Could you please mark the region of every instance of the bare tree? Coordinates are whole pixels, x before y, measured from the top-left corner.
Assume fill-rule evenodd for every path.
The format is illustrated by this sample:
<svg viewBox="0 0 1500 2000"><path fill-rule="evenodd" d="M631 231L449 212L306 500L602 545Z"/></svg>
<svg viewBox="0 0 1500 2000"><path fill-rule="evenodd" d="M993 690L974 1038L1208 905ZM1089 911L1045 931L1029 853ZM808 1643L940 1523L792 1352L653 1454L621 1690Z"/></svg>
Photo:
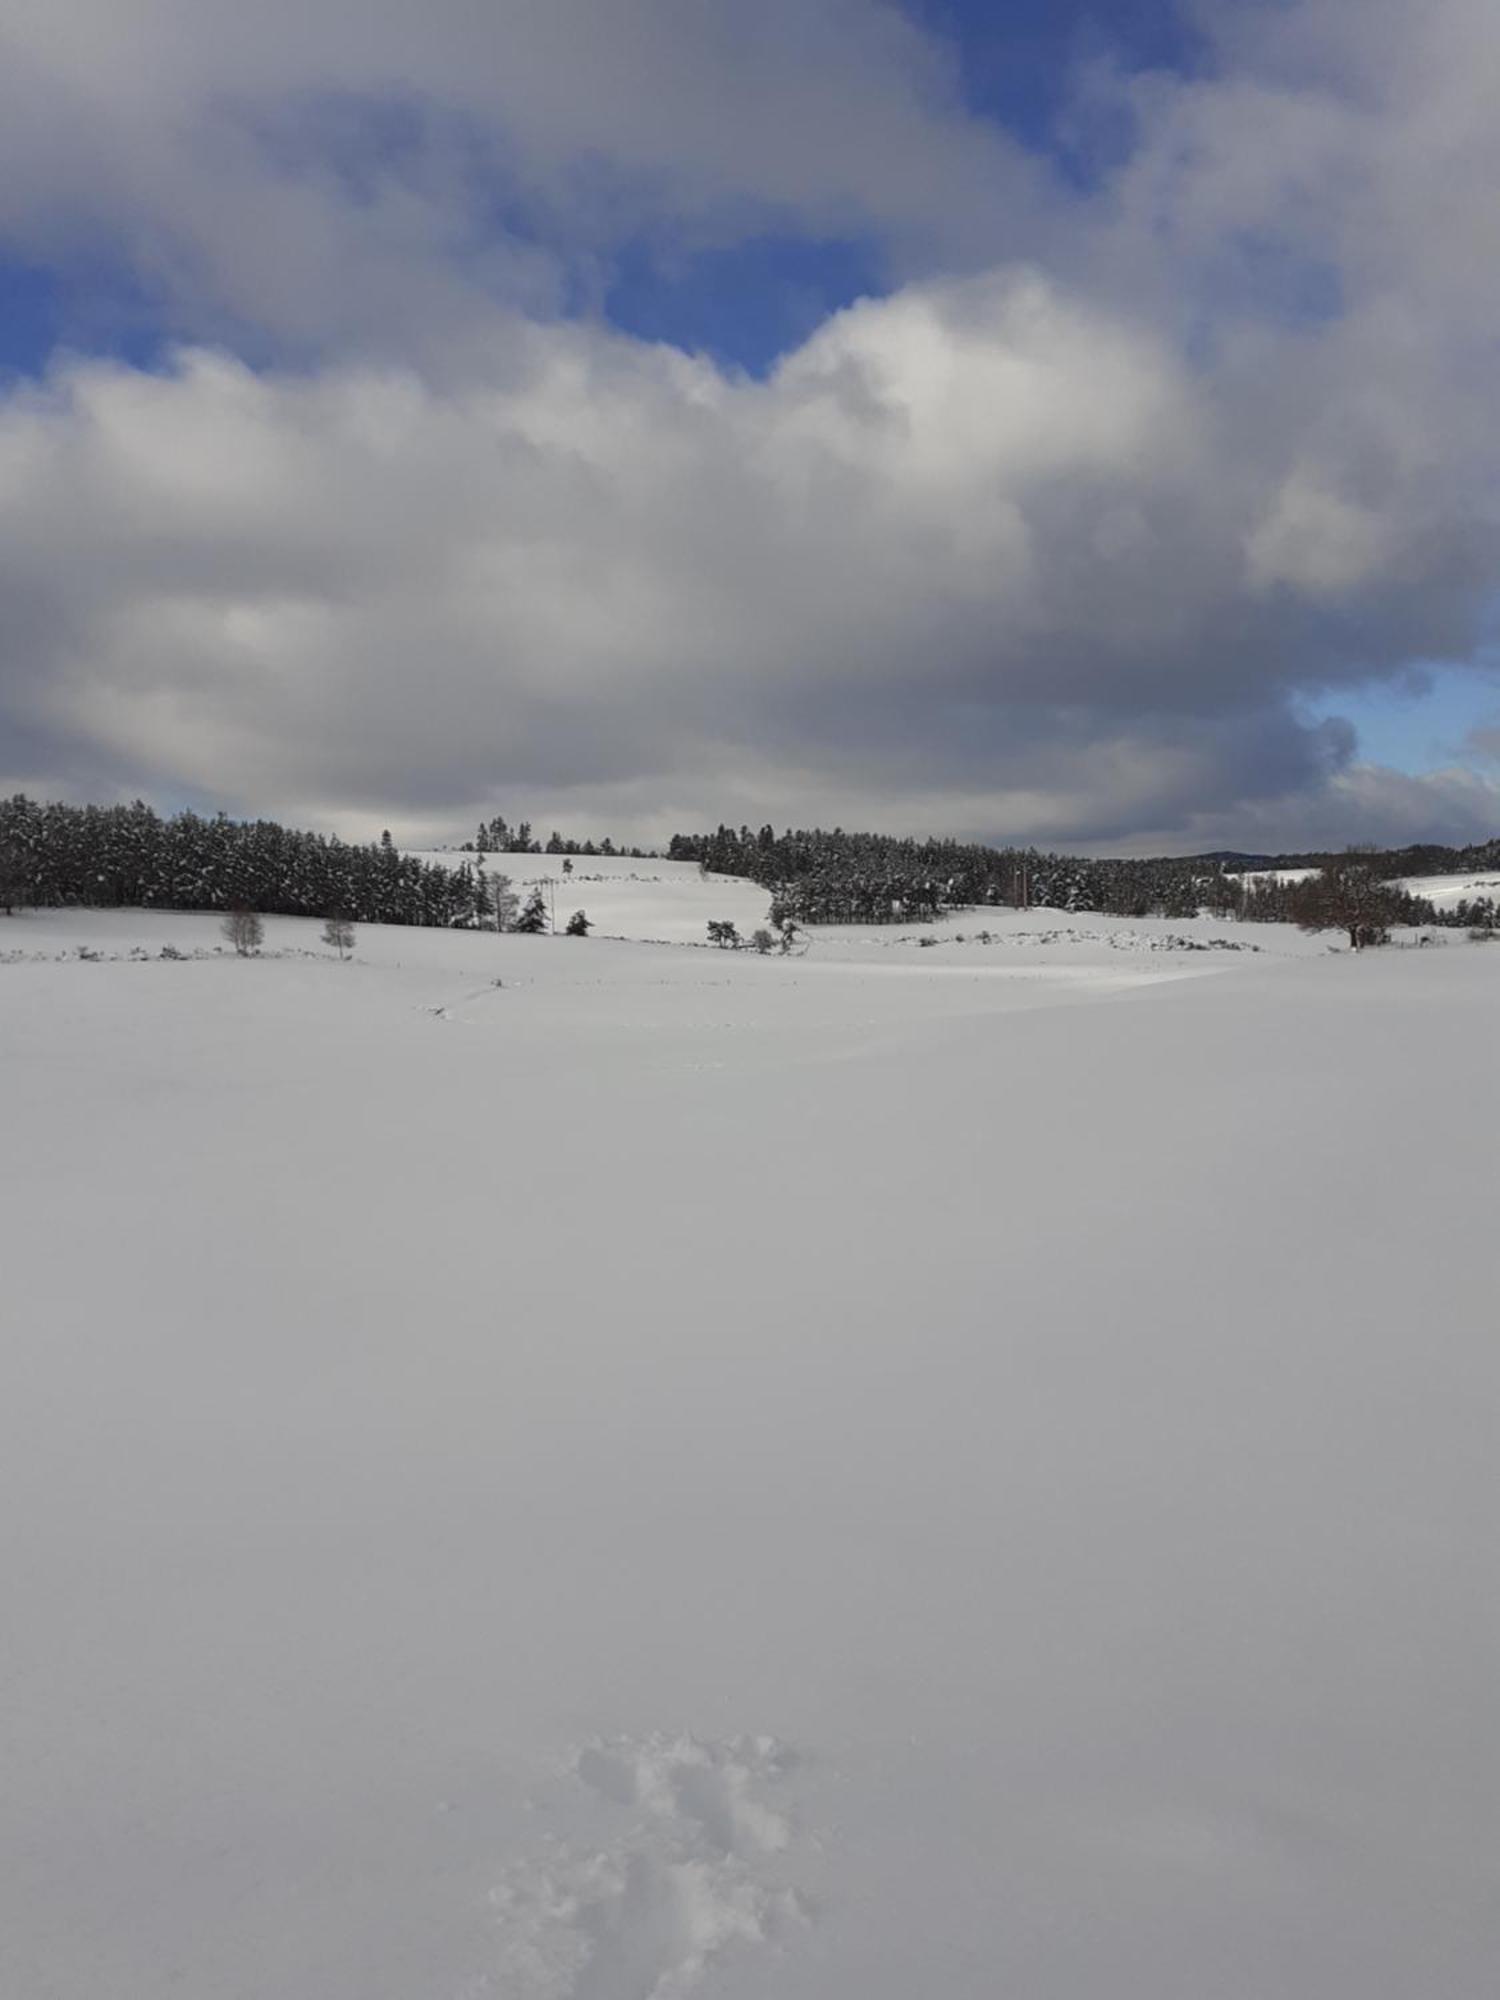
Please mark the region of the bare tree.
<svg viewBox="0 0 1500 2000"><path fill-rule="evenodd" d="M1354 951L1387 943L1392 924L1419 920L1422 912L1416 900L1379 873L1370 859L1356 850L1330 862L1316 875L1294 887L1289 904L1299 927L1307 931L1340 930L1346 933Z"/></svg>
<svg viewBox="0 0 1500 2000"><path fill-rule="evenodd" d="M491 879L491 890L497 931L507 931L515 927L520 905L520 898L513 886L512 878L504 873L497 873Z"/></svg>
<svg viewBox="0 0 1500 2000"><path fill-rule="evenodd" d="M355 937L354 926L350 920L342 914L332 913L326 919L322 935L324 943L337 951L342 962L353 948Z"/></svg>
<svg viewBox="0 0 1500 2000"><path fill-rule="evenodd" d="M231 908L225 915L221 926L223 934L240 956L246 956L259 949L263 942L264 932L262 920L258 913L241 906Z"/></svg>
<svg viewBox="0 0 1500 2000"><path fill-rule="evenodd" d="M498 871L492 876L486 873L484 857L482 853L477 866L477 914L480 927L484 929L488 917L493 916L495 930L503 932L514 928L520 904L510 876Z"/></svg>

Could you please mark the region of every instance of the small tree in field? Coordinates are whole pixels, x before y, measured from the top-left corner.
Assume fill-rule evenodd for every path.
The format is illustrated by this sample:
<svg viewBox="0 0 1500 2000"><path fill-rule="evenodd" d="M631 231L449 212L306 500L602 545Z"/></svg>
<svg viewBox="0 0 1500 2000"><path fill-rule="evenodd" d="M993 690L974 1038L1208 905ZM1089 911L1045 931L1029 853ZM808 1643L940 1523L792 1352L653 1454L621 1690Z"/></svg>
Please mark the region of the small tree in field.
<svg viewBox="0 0 1500 2000"><path fill-rule="evenodd" d="M263 922L258 913L243 907L234 907L227 912L221 926L223 934L240 956L247 956L261 948L264 936Z"/></svg>
<svg viewBox="0 0 1500 2000"><path fill-rule="evenodd" d="M516 927L519 899L514 890L511 877L498 871L492 876L486 874L483 855L477 865L475 888L475 915L480 928L485 928L492 916L495 930L502 932Z"/></svg>
<svg viewBox="0 0 1500 2000"><path fill-rule="evenodd" d="M322 935L324 943L336 950L341 960L345 959L353 947L355 939L354 927L351 921L341 914L330 914L326 919Z"/></svg>
<svg viewBox="0 0 1500 2000"><path fill-rule="evenodd" d="M572 914L565 927L565 935L586 938L593 927L585 912L580 909Z"/></svg>
<svg viewBox="0 0 1500 2000"><path fill-rule="evenodd" d="M512 885L512 877L498 872L492 879L491 886L496 930L502 932L515 927L520 904L520 900Z"/></svg>
<svg viewBox="0 0 1500 2000"><path fill-rule="evenodd" d="M722 949L739 949L743 942L734 923L728 920L708 920L707 925L708 940L713 945Z"/></svg>
<svg viewBox="0 0 1500 2000"><path fill-rule="evenodd" d="M535 887L520 914L514 921L514 930L526 934L542 934L548 929L548 917L545 899L541 887Z"/></svg>
<svg viewBox="0 0 1500 2000"><path fill-rule="evenodd" d="M1297 925L1306 931L1339 930L1347 934L1351 951L1388 943L1391 925L1420 920L1421 906L1410 895L1380 875L1366 856L1354 851L1327 864L1317 875L1296 886L1289 901Z"/></svg>
<svg viewBox="0 0 1500 2000"><path fill-rule="evenodd" d="M755 930L751 935L750 942L754 950L762 956L771 952L775 943L773 935L769 929L763 927Z"/></svg>

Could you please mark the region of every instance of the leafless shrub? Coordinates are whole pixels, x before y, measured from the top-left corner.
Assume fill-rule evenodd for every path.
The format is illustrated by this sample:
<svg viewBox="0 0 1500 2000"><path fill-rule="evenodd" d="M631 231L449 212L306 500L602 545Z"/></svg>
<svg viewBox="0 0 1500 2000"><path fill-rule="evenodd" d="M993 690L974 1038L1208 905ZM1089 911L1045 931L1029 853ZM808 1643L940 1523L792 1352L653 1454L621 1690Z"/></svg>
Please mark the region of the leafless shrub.
<svg viewBox="0 0 1500 2000"><path fill-rule="evenodd" d="M241 906L235 906L225 913L221 928L223 934L240 956L247 956L260 949L264 938L263 922L258 913Z"/></svg>

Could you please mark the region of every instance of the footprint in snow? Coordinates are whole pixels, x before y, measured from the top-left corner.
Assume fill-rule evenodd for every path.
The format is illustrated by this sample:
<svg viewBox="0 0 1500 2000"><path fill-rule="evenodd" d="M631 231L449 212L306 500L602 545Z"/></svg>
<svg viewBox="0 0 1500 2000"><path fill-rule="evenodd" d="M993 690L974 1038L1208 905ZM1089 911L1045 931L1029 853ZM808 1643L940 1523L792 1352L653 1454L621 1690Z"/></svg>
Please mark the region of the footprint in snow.
<svg viewBox="0 0 1500 2000"><path fill-rule="evenodd" d="M687 2000L720 1953L772 1948L807 1917L805 1906L776 1863L794 1844L788 1816L768 1799L795 1766L796 1758L772 1738L737 1738L722 1742L659 1736L599 1741L580 1750L571 1763L572 1803L616 1830L597 1848L556 1840L509 1871L492 1898L500 1918L505 1990L519 2000Z"/></svg>

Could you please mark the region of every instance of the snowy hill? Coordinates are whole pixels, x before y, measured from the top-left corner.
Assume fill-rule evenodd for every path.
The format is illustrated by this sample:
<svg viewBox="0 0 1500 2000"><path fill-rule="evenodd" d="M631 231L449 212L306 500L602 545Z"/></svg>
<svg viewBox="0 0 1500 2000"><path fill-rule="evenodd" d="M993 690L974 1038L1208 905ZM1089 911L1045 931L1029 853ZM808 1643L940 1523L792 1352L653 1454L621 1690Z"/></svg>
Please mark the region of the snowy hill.
<svg viewBox="0 0 1500 2000"><path fill-rule="evenodd" d="M1136 950L1160 954L1194 947L1297 954L1326 949L1289 926L1244 926L1210 920L1124 919L1100 914L984 907L955 911L926 924L820 926L811 930L814 960L890 964L911 959L914 947L948 946L939 959L921 960L928 972L953 963L957 951L971 970L1015 951L1045 951L1060 962ZM761 886L735 877L702 873L696 863L614 857L574 857L570 876L562 873L563 857L528 854L484 856L488 875L504 874L523 898L539 884L552 905L559 931L573 909L583 908L601 937L650 942L705 944L708 921L729 920L744 938L767 922L770 898ZM449 850L423 851L418 858L448 866L475 865L478 857Z"/></svg>
<svg viewBox="0 0 1500 2000"><path fill-rule="evenodd" d="M0 1158L1 1455L7 1611L0 1992L134 2000L991 2000L991 1996L1473 2000L1495 1963L1492 1540L1497 1507L1491 1234L1500 1079L1489 1061L1500 953L1465 941L1351 957L1287 930L997 912L912 933L821 933L802 960L630 941L364 928L341 964L308 921L269 919L264 957L235 958L210 916L43 910L0 922L0 1030L7 1143ZM604 927L695 937L707 912L753 925L756 891L630 862L568 891Z"/></svg>
<svg viewBox="0 0 1500 2000"><path fill-rule="evenodd" d="M770 896L755 884L729 877L702 875L697 863L620 857L571 856L571 874L563 873L564 857L498 853L483 857L488 877L505 874L523 898L539 884L555 910L558 930L572 911L582 907L601 935L649 941L703 942L708 920L729 920L745 935L766 922ZM445 865L476 864L481 857L441 850L421 853L420 859Z"/></svg>
<svg viewBox="0 0 1500 2000"><path fill-rule="evenodd" d="M1452 908L1460 902L1470 902L1480 899L1500 900L1500 872L1489 871L1464 875L1419 876L1402 878L1400 885L1410 893L1429 901L1439 911Z"/></svg>

